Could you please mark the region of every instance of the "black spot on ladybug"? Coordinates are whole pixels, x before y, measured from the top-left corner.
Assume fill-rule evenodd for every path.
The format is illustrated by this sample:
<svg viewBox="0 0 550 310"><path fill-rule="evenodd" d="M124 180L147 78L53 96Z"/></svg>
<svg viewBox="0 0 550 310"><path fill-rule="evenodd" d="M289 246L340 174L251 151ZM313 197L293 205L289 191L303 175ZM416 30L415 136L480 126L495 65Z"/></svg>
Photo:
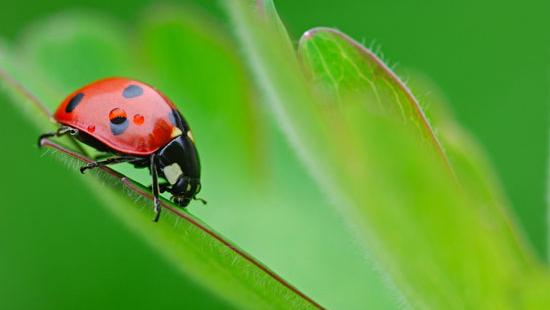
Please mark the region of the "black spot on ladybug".
<svg viewBox="0 0 550 310"><path fill-rule="evenodd" d="M129 122L125 111L119 108L114 108L116 109L111 110L109 114L110 125L111 131L115 136L118 135L122 134L128 127L129 126Z"/></svg>
<svg viewBox="0 0 550 310"><path fill-rule="evenodd" d="M143 94L143 90L140 86L134 85L129 85L124 89L122 95L124 96L122 97L128 98L128 99L137 97Z"/></svg>
<svg viewBox="0 0 550 310"><path fill-rule="evenodd" d="M79 93L77 94L71 98L65 109L66 114L67 113L71 113L78 105L81 101L83 99L84 95L83 93Z"/></svg>
<svg viewBox="0 0 550 310"><path fill-rule="evenodd" d="M127 121L127 118L125 117L116 117L112 119L109 121L113 124L118 125L122 124Z"/></svg>

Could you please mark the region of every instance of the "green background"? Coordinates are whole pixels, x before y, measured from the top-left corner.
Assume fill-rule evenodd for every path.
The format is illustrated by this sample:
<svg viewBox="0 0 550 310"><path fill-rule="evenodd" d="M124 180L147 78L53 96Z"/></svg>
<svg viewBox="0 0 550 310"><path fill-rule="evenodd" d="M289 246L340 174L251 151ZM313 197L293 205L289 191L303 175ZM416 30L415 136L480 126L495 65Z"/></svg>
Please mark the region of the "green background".
<svg viewBox="0 0 550 310"><path fill-rule="evenodd" d="M541 257L546 254L545 223L545 187L546 182L548 78L550 40L547 14L550 6L542 1L526 1L519 4L508 4L498 1L463 1L449 4L437 1L372 1L286 0L276 2L283 20L296 40L307 29L317 26L335 27L368 44L375 40L390 64L398 64L397 69L405 79L413 72L422 72L438 84L451 103L457 118L484 146L493 162L524 231ZM11 308L102 308L165 309L190 303L207 307L221 306L220 302L195 284L181 280L168 263L141 240L129 232L106 210L101 207L90 192L78 192L77 175L49 156L41 157L35 146L37 133L4 97L0 97L0 129L3 145L2 156L4 182L0 188L2 199L0 210L0 307L7 300ZM50 15L73 8L99 11L132 24L152 1L96 1L88 4L71 1L12 1L3 3L0 12L0 36L9 41L15 41L28 25ZM224 17L215 1L196 1L196 5L223 21ZM51 184L50 179L53 174L58 179L66 180L64 184ZM430 94L418 94L421 100Z"/></svg>

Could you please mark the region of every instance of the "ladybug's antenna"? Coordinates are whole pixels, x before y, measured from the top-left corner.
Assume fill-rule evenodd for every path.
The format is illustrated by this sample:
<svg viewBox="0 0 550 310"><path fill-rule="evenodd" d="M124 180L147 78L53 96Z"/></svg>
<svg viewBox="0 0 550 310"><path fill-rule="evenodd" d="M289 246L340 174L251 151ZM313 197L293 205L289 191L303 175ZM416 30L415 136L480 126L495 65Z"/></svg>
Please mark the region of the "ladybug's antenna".
<svg viewBox="0 0 550 310"><path fill-rule="evenodd" d="M193 196L193 199L196 200L201 201L205 206L207 203L208 202L204 199L199 197Z"/></svg>

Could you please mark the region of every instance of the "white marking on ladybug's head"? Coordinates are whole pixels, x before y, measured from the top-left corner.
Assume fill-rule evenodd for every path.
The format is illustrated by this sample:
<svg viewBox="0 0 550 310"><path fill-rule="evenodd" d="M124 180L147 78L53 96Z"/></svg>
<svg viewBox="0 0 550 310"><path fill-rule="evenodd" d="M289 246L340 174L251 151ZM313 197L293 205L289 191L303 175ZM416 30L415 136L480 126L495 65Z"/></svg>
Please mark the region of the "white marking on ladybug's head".
<svg viewBox="0 0 550 310"><path fill-rule="evenodd" d="M173 163L173 164L167 166L163 168L163 172L166 178L171 185L174 185L183 173L181 168L177 163Z"/></svg>

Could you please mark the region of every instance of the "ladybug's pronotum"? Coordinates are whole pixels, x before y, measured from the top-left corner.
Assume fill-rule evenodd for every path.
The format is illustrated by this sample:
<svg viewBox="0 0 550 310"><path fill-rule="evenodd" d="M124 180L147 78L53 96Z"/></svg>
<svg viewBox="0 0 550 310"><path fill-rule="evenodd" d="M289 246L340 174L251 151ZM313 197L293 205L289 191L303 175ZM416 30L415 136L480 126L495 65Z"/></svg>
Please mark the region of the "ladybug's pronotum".
<svg viewBox="0 0 550 310"><path fill-rule="evenodd" d="M137 168L148 167L152 178L152 188L155 216L153 221L158 221L160 210L159 193L166 191L172 194L172 199L178 206L186 207L192 199L204 200L195 197L200 190L200 164L197 151L190 128L173 103L159 91L144 83L126 78L108 78L94 82L75 91L61 103L54 115L55 120L62 126L55 132L41 135L39 139L70 134L80 141L112 156L107 159L86 164L79 169L83 173L88 169L125 162L133 164ZM159 184L159 177L167 181Z"/></svg>

